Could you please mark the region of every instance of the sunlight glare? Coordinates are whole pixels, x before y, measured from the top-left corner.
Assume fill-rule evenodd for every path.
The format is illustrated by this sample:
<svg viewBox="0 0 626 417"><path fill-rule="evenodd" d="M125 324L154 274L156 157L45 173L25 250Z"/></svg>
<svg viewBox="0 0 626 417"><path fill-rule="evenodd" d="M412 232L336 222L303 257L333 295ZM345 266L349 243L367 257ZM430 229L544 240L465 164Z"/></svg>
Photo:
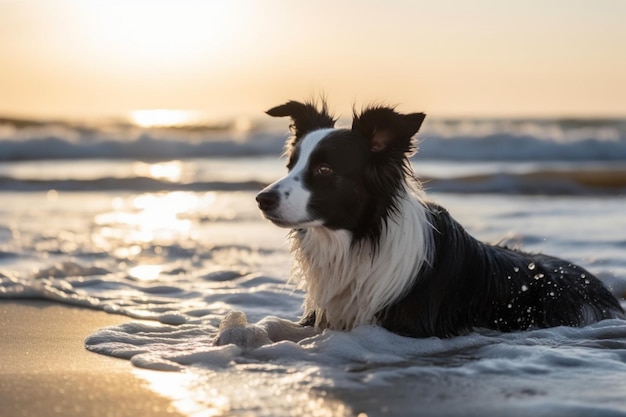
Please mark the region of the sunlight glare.
<svg viewBox="0 0 626 417"><path fill-rule="evenodd" d="M243 377L240 369L234 368L235 370L204 373L185 372L181 373L167 372L157 372L149 370L134 370L136 375L147 380L151 389L155 392L171 400L175 409L187 416L200 417L208 417L232 415L286 415L285 411L290 410L289 415L300 416L335 417L350 415L355 415L350 408L339 400L317 393L313 390L301 389L311 381L306 372L291 372L286 375L273 375L271 371ZM221 348L207 347L201 350L196 350L194 357L199 357L198 353ZM255 413L242 413L242 410L255 410Z"/></svg>
<svg viewBox="0 0 626 417"><path fill-rule="evenodd" d="M156 280L159 276L162 270L162 265L139 265L132 268L130 268L128 272L130 276L141 281L151 281Z"/></svg>
<svg viewBox="0 0 626 417"><path fill-rule="evenodd" d="M146 242L154 240L155 238L168 240L169 241L174 239L178 236L187 236L191 229L191 220L180 219L178 215L195 210L198 204L198 197L192 193L182 192L172 192L163 194L144 194L136 197L133 201L133 206L141 211L136 215L136 224L139 228L138 240Z"/></svg>
<svg viewBox="0 0 626 417"><path fill-rule="evenodd" d="M138 110L132 111L130 115L131 121L137 126L145 128L153 128L176 127L199 125L205 123L206 121L202 114L198 112L185 110L165 109L142 109Z"/></svg>
<svg viewBox="0 0 626 417"><path fill-rule="evenodd" d="M201 62L206 56L217 57L246 31L244 20L251 16L252 3L221 0L188 0L172 1L138 0L113 1L112 0L81 1L78 5L82 14L80 18L86 25L85 30L90 39L106 49L110 57L126 58L126 62L137 63L143 68L148 65L157 64L162 68L168 66L177 68L181 65L191 65Z"/></svg>
<svg viewBox="0 0 626 417"><path fill-rule="evenodd" d="M106 239L116 239L121 240L127 244L153 243L157 242L167 244L190 236L192 229L192 220L188 218L182 218L183 214L194 213L204 201L197 195L190 192L169 192L171 193L142 194L132 198L127 205L122 206L119 200L114 200L114 211L101 214L96 217L96 222L101 228L99 233Z"/></svg>
<svg viewBox="0 0 626 417"><path fill-rule="evenodd" d="M210 417L227 415L231 405L228 397L219 393L216 389L210 389L210 395L200 395L203 391L196 388L201 383L195 380L193 374L183 373L159 372L148 370L136 369L133 373L149 382L150 388L155 392L163 396L172 400L172 404L178 411L187 416L202 417Z"/></svg>
<svg viewBox="0 0 626 417"><path fill-rule="evenodd" d="M116 248L113 252L116 257L121 258L130 259L135 257L141 253L142 249L139 245L132 245L128 246L125 246L117 248Z"/></svg>
<svg viewBox="0 0 626 417"><path fill-rule="evenodd" d="M160 179L165 179L171 182L177 182L181 179L182 164L179 160L166 163L159 163L153 164L150 168L150 173L153 178Z"/></svg>
<svg viewBox="0 0 626 417"><path fill-rule="evenodd" d="M178 182L181 180L183 171L183 162L176 160L172 161L155 163L154 164L150 164L142 162L137 162L133 164L133 170L136 175L172 182Z"/></svg>

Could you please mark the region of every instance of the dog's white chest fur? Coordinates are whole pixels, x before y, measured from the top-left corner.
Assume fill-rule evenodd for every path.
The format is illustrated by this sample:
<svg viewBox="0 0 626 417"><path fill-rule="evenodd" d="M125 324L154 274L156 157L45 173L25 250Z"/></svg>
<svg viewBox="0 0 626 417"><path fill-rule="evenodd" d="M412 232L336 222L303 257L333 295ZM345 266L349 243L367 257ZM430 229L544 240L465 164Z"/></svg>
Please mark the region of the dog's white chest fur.
<svg viewBox="0 0 626 417"><path fill-rule="evenodd" d="M423 265L431 261L431 235L425 208L418 195L419 191L409 190L408 186L405 194L399 197L399 210L388 219L376 248L367 239L353 245L350 232L343 230L333 230L323 227L315 227L300 231L294 231L292 235L292 250L295 256L294 275L301 279L301 284L306 293L304 308L306 313L316 312L315 327L343 330L366 324L376 324L376 313L401 297L411 285Z"/></svg>

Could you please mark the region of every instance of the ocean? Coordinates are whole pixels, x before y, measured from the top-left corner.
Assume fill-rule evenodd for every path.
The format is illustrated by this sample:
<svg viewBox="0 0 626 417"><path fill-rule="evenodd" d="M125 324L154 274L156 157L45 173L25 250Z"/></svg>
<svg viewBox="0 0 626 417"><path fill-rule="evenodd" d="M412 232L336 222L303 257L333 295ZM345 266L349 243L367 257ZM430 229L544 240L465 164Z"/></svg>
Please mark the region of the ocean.
<svg viewBox="0 0 626 417"><path fill-rule="evenodd" d="M256 207L254 193L286 172L280 155L286 134L284 125L253 121L200 126L145 128L119 121L79 122L1 119L0 127L0 299L39 298L129 316L129 323L98 330L84 341L87 350L129 360L155 391L172 399L180 412L190 416L250 415L267 416L502 416L626 416L626 322L612 319L583 328L556 328L506 334L484 330L451 339L399 337L373 325L346 332L327 331L298 343L280 342L246 352L232 345L216 347L211 344L221 321L231 311L243 311L250 324L270 315L296 320L300 315L303 295L296 282L289 280L291 261L285 232L263 220ZM445 206L475 237L487 242L504 242L529 251L549 253L578 263L598 276L623 301L626 294L626 119L431 120L427 119L412 163L430 198ZM164 371L160 373L142 373L143 369Z"/></svg>

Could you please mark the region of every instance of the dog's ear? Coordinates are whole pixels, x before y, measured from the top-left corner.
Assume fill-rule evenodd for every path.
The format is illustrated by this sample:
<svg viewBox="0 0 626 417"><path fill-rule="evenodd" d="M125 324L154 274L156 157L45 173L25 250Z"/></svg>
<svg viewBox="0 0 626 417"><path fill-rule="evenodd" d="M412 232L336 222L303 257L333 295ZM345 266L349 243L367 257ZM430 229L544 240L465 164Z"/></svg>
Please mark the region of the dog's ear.
<svg viewBox="0 0 626 417"><path fill-rule="evenodd" d="M329 114L326 103L323 99L319 110L314 102L307 102L303 103L295 101L290 101L284 104L272 108L265 113L274 117L284 117L289 116L292 120L290 127L294 133L296 142L309 132L315 130L322 128L333 128L336 120Z"/></svg>
<svg viewBox="0 0 626 417"><path fill-rule="evenodd" d="M352 127L353 131L357 131L369 141L370 151L375 152L392 151L404 154L414 150L412 138L419 130L426 116L424 113L399 114L392 107L376 106L365 109L360 115L355 112Z"/></svg>

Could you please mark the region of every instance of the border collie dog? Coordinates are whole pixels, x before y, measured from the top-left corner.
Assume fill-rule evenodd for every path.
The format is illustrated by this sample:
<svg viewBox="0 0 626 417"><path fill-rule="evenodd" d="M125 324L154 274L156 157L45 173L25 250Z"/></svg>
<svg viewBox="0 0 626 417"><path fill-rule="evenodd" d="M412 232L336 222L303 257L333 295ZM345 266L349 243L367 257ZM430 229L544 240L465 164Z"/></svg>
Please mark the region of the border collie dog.
<svg viewBox="0 0 626 417"><path fill-rule="evenodd" d="M291 117L293 135L285 144L288 174L260 192L255 198L264 216L278 226L291 229L290 238L295 259L295 272L301 279L305 292L304 315L299 325L323 329L348 330L360 325L375 324L401 335L416 337L448 337L467 333L476 327L510 331L557 326L582 326L605 319L624 318L624 312L615 297L588 271L567 261L543 254L531 254L505 247L482 243L472 237L439 205L427 201L407 159L416 149L413 139L425 118L424 113L401 114L386 106L372 106L354 115L351 129L338 129L324 102L320 105L290 101L267 111L271 117Z"/></svg>

